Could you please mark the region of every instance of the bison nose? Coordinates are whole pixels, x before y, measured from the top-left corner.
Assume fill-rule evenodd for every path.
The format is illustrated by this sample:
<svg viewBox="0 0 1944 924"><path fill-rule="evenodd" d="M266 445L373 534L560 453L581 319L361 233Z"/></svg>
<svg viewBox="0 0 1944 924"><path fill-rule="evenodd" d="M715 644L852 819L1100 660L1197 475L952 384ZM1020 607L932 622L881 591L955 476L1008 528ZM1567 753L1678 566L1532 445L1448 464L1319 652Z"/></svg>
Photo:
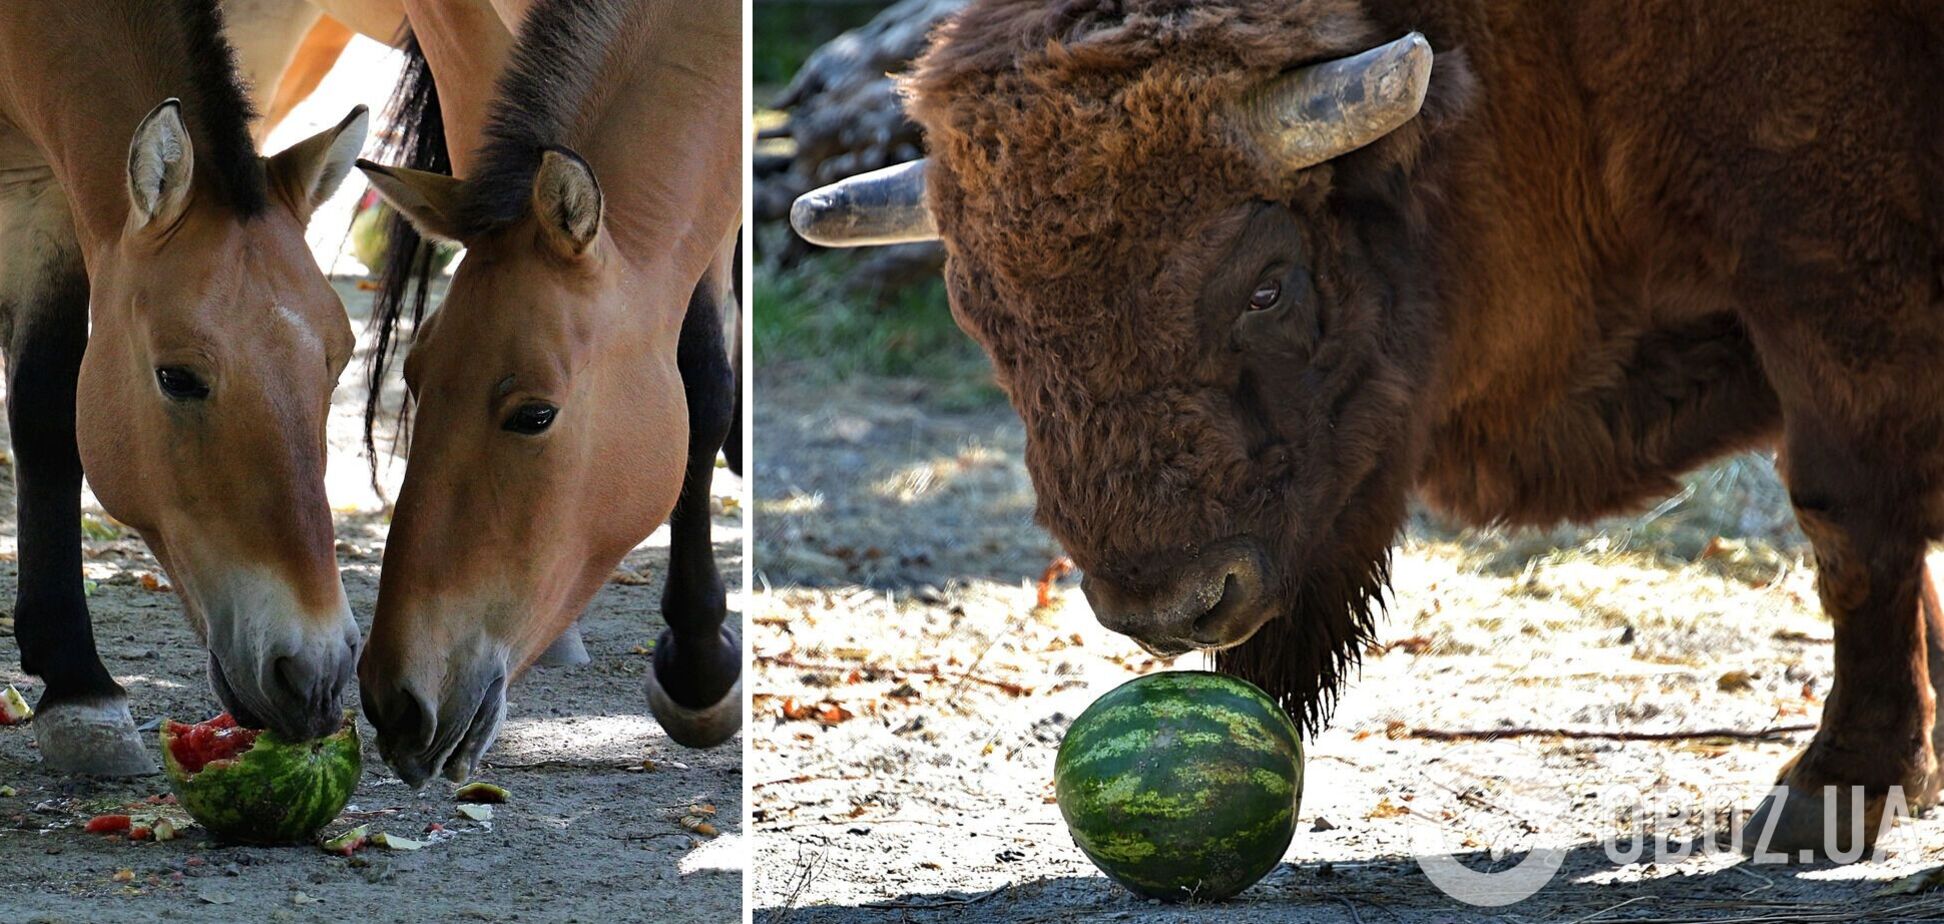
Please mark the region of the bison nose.
<svg viewBox="0 0 1944 924"><path fill-rule="evenodd" d="M1082 580L1082 589L1098 620L1108 628L1129 636L1158 654L1173 655L1197 648L1214 649L1230 647L1244 642L1271 617L1267 558L1259 543L1242 538L1228 540L1175 567L1146 591L1137 591L1090 573Z"/></svg>

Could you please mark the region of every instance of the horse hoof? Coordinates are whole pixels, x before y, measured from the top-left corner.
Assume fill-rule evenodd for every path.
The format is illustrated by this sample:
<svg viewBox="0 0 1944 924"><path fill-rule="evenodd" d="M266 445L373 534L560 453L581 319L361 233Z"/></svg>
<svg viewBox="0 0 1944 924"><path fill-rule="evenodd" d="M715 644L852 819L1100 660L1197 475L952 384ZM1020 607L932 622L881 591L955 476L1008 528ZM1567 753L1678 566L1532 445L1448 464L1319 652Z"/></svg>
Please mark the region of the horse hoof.
<svg viewBox="0 0 1944 924"><path fill-rule="evenodd" d="M1784 785L1769 794L1750 817L1741 832L1742 850L1755 858L1805 863L1828 861L1853 862L1863 858L1895 818L1885 819L1886 797L1881 793L1861 792L1845 785L1806 790Z"/></svg>
<svg viewBox="0 0 1944 924"><path fill-rule="evenodd" d="M678 703L668 695L655 671L648 672L647 691L651 712L671 739L684 746L699 749L714 747L730 739L740 730L742 723L742 678L739 674L733 686L715 703L701 708L691 708ZM723 635L740 651L740 642L732 631L724 628Z"/></svg>
<svg viewBox="0 0 1944 924"><path fill-rule="evenodd" d="M534 662L535 666L554 667L569 667L585 665L591 662L591 657L585 647L578 623L571 625L556 638L553 642Z"/></svg>
<svg viewBox="0 0 1944 924"><path fill-rule="evenodd" d="M107 777L146 776L157 772L157 765L146 749L132 719L125 699L116 698L102 701L60 702L43 705L31 721L42 760L47 767L66 774Z"/></svg>

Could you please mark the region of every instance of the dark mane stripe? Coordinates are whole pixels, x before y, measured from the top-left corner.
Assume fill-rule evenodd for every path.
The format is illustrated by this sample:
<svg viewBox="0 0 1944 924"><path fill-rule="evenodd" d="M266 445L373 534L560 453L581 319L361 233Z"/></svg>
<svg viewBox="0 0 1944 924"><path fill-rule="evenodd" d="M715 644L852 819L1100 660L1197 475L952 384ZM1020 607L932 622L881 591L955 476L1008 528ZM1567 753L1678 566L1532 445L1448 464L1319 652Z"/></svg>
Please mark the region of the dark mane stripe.
<svg viewBox="0 0 1944 924"><path fill-rule="evenodd" d="M233 49L226 39L218 0L175 0L188 86L183 96L184 116L197 140L196 164L204 170L220 200L244 218L255 217L267 207L265 172L249 130L254 114L238 73Z"/></svg>
<svg viewBox="0 0 1944 924"><path fill-rule="evenodd" d="M408 317L410 327L416 327L428 309L434 249L402 215L393 212L387 225L387 248L379 276L369 324L375 341L366 363L368 389L364 412L364 440L374 488L378 483L378 457L374 435L376 423L382 411L382 386ZM379 155L383 161L425 171L450 175L452 170L438 95L428 64L417 41L408 28L400 44L406 62L387 107L385 122L389 128ZM408 432L409 394L400 408L397 431L401 437Z"/></svg>
<svg viewBox="0 0 1944 924"><path fill-rule="evenodd" d="M615 40L644 5L638 0L539 0L521 24L506 72L499 79L473 175L467 178L458 223L464 237L489 233L521 219L528 212L534 175L546 148L571 147L576 130L583 122ZM382 385L400 344L427 313L431 280L432 247L399 215L388 224L388 248L370 323L376 342L366 364L365 445L375 485L378 461L374 433L382 408ZM386 120L391 132L380 158L385 162L449 175L453 174L438 97L427 61L409 31L403 44L407 65L389 104ZM409 433L410 394L398 411L398 434Z"/></svg>
<svg viewBox="0 0 1944 924"><path fill-rule="evenodd" d="M573 147L575 131L584 119L616 37L624 33L631 13L644 5L637 0L540 0L523 20L507 69L498 82L474 173L469 177L458 221L468 235L487 233L523 218L528 210L534 177L545 149Z"/></svg>

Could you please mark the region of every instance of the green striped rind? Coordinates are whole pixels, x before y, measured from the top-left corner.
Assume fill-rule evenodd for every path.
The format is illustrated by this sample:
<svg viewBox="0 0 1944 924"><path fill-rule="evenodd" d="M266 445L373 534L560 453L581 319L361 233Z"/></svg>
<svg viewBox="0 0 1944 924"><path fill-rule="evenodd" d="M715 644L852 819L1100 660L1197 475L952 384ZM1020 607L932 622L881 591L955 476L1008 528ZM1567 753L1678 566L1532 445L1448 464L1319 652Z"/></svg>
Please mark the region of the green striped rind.
<svg viewBox="0 0 1944 924"><path fill-rule="evenodd" d="M165 720L161 734L164 765L178 800L201 825L222 839L251 844L305 843L343 810L362 773L361 745L355 721L348 714L343 729L329 737L291 744L267 730L259 735L254 746L234 760L215 762L195 774L186 774L172 752L169 724Z"/></svg>
<svg viewBox="0 0 1944 924"><path fill-rule="evenodd" d="M1272 700L1248 682L1211 672L1169 672L1138 677L1101 697L1070 725L1055 762L1056 799L1078 846L1108 875L1139 894L1166 900L1218 900L1239 893L1274 868L1293 838L1302 785L1302 750L1294 724Z"/></svg>

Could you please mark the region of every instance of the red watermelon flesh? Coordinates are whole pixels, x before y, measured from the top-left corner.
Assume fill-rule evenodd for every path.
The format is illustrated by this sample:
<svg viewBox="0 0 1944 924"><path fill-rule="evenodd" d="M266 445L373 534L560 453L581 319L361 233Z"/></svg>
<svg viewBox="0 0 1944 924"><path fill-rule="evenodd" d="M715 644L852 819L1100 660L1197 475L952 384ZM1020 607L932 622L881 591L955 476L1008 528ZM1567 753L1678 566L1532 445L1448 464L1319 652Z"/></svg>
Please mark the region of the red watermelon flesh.
<svg viewBox="0 0 1944 924"><path fill-rule="evenodd" d="M218 761L232 761L255 745L259 730L240 727L229 713L225 712L205 722L192 725L171 720L167 722L172 753L184 772L193 774Z"/></svg>

